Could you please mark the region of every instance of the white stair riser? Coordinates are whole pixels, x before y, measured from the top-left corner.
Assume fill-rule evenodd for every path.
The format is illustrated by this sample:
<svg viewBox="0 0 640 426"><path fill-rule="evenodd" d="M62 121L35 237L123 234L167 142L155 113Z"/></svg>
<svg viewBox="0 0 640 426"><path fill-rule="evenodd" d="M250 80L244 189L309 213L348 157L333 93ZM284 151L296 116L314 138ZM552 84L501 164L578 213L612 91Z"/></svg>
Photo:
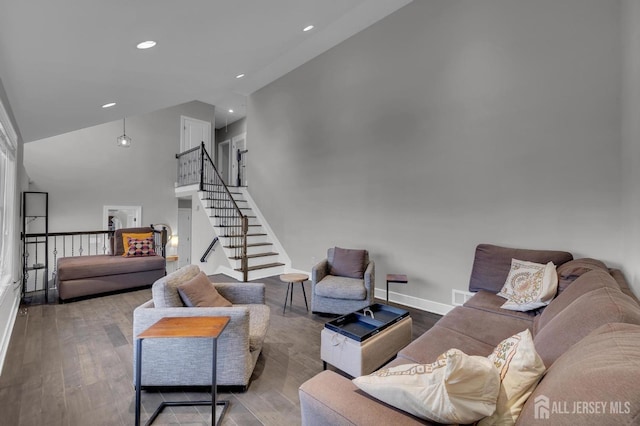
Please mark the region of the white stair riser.
<svg viewBox="0 0 640 426"><path fill-rule="evenodd" d="M270 245L251 246L247 247L247 254L250 255L264 253L273 251L273 245L269 244Z"/></svg>
<svg viewBox="0 0 640 426"><path fill-rule="evenodd" d="M277 267L267 268L248 272L248 279L249 281L283 274L285 273L284 266L279 266Z"/></svg>
<svg viewBox="0 0 640 426"><path fill-rule="evenodd" d="M259 243L268 242L268 236L266 235L260 235L258 236L248 236L247 238L247 242L248 244ZM233 241L231 240L238 240L237 238L221 237L219 237L220 240L223 246L229 246Z"/></svg>

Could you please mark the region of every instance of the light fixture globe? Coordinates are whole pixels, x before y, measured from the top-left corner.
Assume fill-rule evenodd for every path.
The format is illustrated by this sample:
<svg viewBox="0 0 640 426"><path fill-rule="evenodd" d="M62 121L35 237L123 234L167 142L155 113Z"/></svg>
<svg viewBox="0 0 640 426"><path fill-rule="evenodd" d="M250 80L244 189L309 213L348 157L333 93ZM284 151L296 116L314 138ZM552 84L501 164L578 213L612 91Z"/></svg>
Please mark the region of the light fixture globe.
<svg viewBox="0 0 640 426"><path fill-rule="evenodd" d="M131 138L123 134L117 138L117 145L120 147L126 148L130 147L131 143Z"/></svg>
<svg viewBox="0 0 640 426"><path fill-rule="evenodd" d="M125 148L129 148L131 145L131 138L126 135L125 124L125 119L123 119L123 135L117 137L117 145L120 147Z"/></svg>

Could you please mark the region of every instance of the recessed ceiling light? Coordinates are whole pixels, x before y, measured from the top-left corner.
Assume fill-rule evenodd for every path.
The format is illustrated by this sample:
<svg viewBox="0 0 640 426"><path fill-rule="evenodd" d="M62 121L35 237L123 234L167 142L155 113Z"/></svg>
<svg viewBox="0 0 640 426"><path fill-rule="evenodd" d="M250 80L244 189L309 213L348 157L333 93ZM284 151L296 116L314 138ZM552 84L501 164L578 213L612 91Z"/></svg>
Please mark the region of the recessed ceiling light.
<svg viewBox="0 0 640 426"><path fill-rule="evenodd" d="M242 73L240 74L239 74L234 78L238 79L242 78L246 75Z"/></svg>
<svg viewBox="0 0 640 426"><path fill-rule="evenodd" d="M228 111L229 113L233 113L235 111L233 109L229 109Z"/></svg>
<svg viewBox="0 0 640 426"><path fill-rule="evenodd" d="M109 102L111 103L107 103L103 105L102 104L102 108L109 108L114 106L117 104L114 102Z"/></svg>
<svg viewBox="0 0 640 426"><path fill-rule="evenodd" d="M313 29L314 27L314 25L309 25L304 28L303 29L304 32L307 32Z"/></svg>
<svg viewBox="0 0 640 426"><path fill-rule="evenodd" d="M155 46L156 46L157 43L155 41L149 40L150 41L145 41L138 43L136 47L142 50L151 48Z"/></svg>

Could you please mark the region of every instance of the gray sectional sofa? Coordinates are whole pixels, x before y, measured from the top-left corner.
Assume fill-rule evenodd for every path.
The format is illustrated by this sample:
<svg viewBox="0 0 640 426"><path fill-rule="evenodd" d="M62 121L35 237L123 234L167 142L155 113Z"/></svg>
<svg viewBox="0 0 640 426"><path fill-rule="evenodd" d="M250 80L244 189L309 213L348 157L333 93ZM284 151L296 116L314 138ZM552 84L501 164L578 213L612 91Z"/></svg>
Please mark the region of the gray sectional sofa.
<svg viewBox="0 0 640 426"><path fill-rule="evenodd" d="M640 424L640 306L620 271L608 268L600 261L593 259L574 259L569 252L518 250L483 244L477 247L469 289L477 293L463 306L454 308L429 330L402 350L386 367L412 363L429 364L450 348L456 348L470 355L488 356L501 340L527 329L531 331L535 348L548 369L527 400L515 424L522 425L577 425ZM351 380L333 371L324 371L302 384L299 390L303 425L362 425L385 424L392 425L432 424L373 398L356 387ZM508 274L511 258L543 263L554 261L559 278L557 295L547 307L531 312L519 312L502 309L503 298L497 296ZM535 400L547 404L546 416L541 414Z"/></svg>

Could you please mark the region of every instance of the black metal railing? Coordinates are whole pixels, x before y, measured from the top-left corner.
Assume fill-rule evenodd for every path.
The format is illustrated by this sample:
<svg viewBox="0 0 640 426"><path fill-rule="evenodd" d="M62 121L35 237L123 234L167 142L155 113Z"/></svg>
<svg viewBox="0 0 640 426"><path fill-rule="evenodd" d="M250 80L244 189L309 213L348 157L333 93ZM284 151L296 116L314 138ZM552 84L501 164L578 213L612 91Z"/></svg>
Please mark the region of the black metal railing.
<svg viewBox="0 0 640 426"><path fill-rule="evenodd" d="M101 255L107 255L113 252L112 238L115 231L106 230L84 231L65 232L31 233L23 234L23 298L26 294L44 291L47 302L49 289L56 289L57 265L57 260L63 257ZM154 230L154 236L156 253L164 257L166 251L167 231L164 227L162 230Z"/></svg>
<svg viewBox="0 0 640 426"><path fill-rule="evenodd" d="M213 218L217 227L223 229L217 237L224 238L225 247L231 251L231 257L242 261L239 270L243 273L243 282L248 280L247 238L248 230L248 217L242 213L229 189L218 172L211 158L207 152L203 142L200 146L176 155L178 162L177 182L179 186L198 184L200 189L204 194L202 199L206 207L213 210Z"/></svg>

